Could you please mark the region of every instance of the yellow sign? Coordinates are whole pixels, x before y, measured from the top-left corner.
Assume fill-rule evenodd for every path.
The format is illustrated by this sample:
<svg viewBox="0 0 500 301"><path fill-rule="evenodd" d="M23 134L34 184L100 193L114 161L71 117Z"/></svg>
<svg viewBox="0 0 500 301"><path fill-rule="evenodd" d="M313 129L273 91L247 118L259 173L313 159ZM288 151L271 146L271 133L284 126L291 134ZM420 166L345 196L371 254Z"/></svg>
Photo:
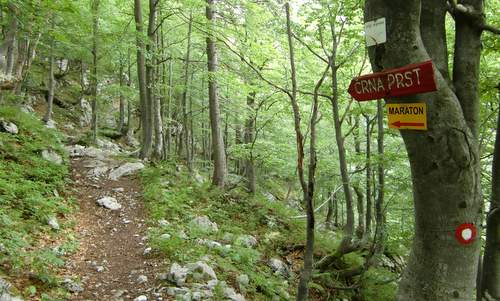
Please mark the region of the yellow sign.
<svg viewBox="0 0 500 301"><path fill-rule="evenodd" d="M390 128L400 129L423 130L427 130L427 126L426 103L405 103L403 104L387 104L388 123Z"/></svg>

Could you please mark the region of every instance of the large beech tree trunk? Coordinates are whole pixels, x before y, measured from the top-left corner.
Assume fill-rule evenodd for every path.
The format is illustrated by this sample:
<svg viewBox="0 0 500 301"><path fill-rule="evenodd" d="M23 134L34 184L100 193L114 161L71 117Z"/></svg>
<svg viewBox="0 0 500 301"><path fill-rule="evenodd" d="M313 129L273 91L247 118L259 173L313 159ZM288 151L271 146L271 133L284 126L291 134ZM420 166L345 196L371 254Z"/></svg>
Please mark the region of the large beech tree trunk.
<svg viewBox="0 0 500 301"><path fill-rule="evenodd" d="M209 112L211 128L213 153L214 169L213 178L212 180L213 184L222 188L224 186L227 173L226 157L225 153L224 144L220 123L220 113L218 95L218 90L216 78L217 66L217 52L212 30L213 30L214 14L213 8L215 0L207 0L206 13L206 17L209 23L210 33L206 38L207 50L207 55L209 78Z"/></svg>
<svg viewBox="0 0 500 301"><path fill-rule="evenodd" d="M184 143L179 143L179 148L181 151L184 146L185 150L185 157L187 166L189 171L193 170L192 169L192 160L189 145L189 136L190 132L188 128L188 117L187 96L189 91L190 81L189 82L190 77L189 75L191 55L191 48L192 26L193 19L191 14L190 14L188 24L187 48L186 50L184 70L184 83L181 102L183 118L182 117L183 130L181 140L183 139Z"/></svg>
<svg viewBox="0 0 500 301"><path fill-rule="evenodd" d="M255 138L255 102L256 92L252 90L247 97L247 114L245 122L244 138L244 142L246 146L250 148L250 152L248 156L245 160L244 172L246 177L247 181L246 185L249 192L253 194L256 190L256 181L255 166L253 150L253 146Z"/></svg>
<svg viewBox="0 0 500 301"><path fill-rule="evenodd" d="M481 285L481 295L484 296L488 295L496 300L500 300L500 113L499 111L497 122L497 129L492 169L492 185L490 209L487 220L486 239L486 243L483 261ZM500 83L496 88L500 89Z"/></svg>
<svg viewBox="0 0 500 301"><path fill-rule="evenodd" d="M438 88L436 92L389 100L390 103L417 101L427 103L427 118L429 127L427 131L401 130L411 165L415 211L415 235L407 267L399 286L397 300L410 301L475 300L476 276L480 246L480 238L467 245L462 245L454 237L455 228L464 223L474 223L480 232L482 209L478 149L475 133L477 122L475 106L478 102L477 86L480 49L478 45L480 32L471 29L472 24L463 24L459 15L456 22L469 29L461 30L457 27L456 49L462 49L455 52L454 79L457 94L453 91L446 73L441 71L446 69L446 38L444 29L445 1L411 0L400 2L385 0L367 0L365 4L365 22L385 17L387 21L387 42L369 48L370 59L374 70L398 67L427 60L432 58L436 66L435 73ZM431 11L433 17L426 16L421 20L421 11ZM466 93L456 83L467 84ZM475 5L483 1L467 1Z"/></svg>

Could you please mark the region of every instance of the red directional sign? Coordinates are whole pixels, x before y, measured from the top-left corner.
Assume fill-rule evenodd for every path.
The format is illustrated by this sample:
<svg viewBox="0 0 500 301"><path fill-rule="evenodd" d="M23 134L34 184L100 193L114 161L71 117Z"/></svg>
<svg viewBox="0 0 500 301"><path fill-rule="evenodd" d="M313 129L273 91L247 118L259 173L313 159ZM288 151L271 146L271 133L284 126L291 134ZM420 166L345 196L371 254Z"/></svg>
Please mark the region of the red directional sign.
<svg viewBox="0 0 500 301"><path fill-rule="evenodd" d="M425 123L411 122L405 122L397 121L393 123L392 124L392 125L398 128L403 127L411 127L409 126L418 127L424 127L425 125Z"/></svg>
<svg viewBox="0 0 500 301"><path fill-rule="evenodd" d="M362 101L401 96L436 91L437 89L434 74L433 65L432 61L427 61L422 63L414 64L395 69L389 69L385 71L361 76L353 79L350 84L348 91L351 96L358 101Z"/></svg>

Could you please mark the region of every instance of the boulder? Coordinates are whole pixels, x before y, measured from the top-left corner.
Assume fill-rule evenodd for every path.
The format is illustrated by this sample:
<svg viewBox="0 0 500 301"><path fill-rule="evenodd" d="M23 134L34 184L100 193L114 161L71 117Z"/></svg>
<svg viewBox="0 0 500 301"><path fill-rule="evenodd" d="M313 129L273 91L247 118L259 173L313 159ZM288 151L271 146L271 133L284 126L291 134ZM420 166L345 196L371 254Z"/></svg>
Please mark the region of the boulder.
<svg viewBox="0 0 500 301"><path fill-rule="evenodd" d="M239 236L238 236L235 242L236 245L242 246L248 248L253 248L257 245L257 241L256 238L250 235L241 235Z"/></svg>
<svg viewBox="0 0 500 301"><path fill-rule="evenodd" d="M275 273L279 274L284 277L288 277L289 275L289 270L287 266L282 260L275 258L271 258L268 263L268 264L273 271Z"/></svg>
<svg viewBox="0 0 500 301"><path fill-rule="evenodd" d="M248 275L244 274L240 274L236 279L236 281L240 290L241 291L246 287L249 285L249 279Z"/></svg>
<svg viewBox="0 0 500 301"><path fill-rule="evenodd" d="M19 132L18 128L14 123L5 121L6 120L0 119L0 132L6 132L12 134L18 134Z"/></svg>
<svg viewBox="0 0 500 301"><path fill-rule="evenodd" d="M109 175L109 179L114 180L116 180L123 176L133 174L140 170L144 169L145 167L146 166L142 163L138 162L134 163L126 163L123 165L113 170Z"/></svg>
<svg viewBox="0 0 500 301"><path fill-rule="evenodd" d="M188 272L188 269L183 267L177 263L173 263L168 274L167 279L178 286L181 286L185 284Z"/></svg>
<svg viewBox="0 0 500 301"><path fill-rule="evenodd" d="M67 278L63 280L63 283L67 290L73 293L79 293L84 291L83 287L79 284L75 282L71 279L69 278Z"/></svg>
<svg viewBox="0 0 500 301"><path fill-rule="evenodd" d="M216 232L218 231L218 227L216 223L211 221L210 220L207 216L203 215L204 216L198 216L191 220L190 225L192 227L196 228L205 233L209 233Z"/></svg>
<svg viewBox="0 0 500 301"><path fill-rule="evenodd" d="M23 301L23 299L22 298L11 295L10 290L12 286L10 283L0 277L0 301Z"/></svg>
<svg viewBox="0 0 500 301"><path fill-rule="evenodd" d="M230 287L225 287L223 293L224 291L224 296L230 300L235 301L245 301L245 299L243 295L239 294L236 293L234 289Z"/></svg>
<svg viewBox="0 0 500 301"><path fill-rule="evenodd" d="M272 194L270 192L266 192L262 195L264 195L268 201L272 203L276 201L276 197Z"/></svg>
<svg viewBox="0 0 500 301"><path fill-rule="evenodd" d="M50 162L57 164L62 164L63 162L62 158L59 154L54 151L49 149L50 150L43 150L41 156L42 154L42 158Z"/></svg>
<svg viewBox="0 0 500 301"><path fill-rule="evenodd" d="M118 210L122 207L115 198L111 197L104 197L96 201L99 205L108 209L113 210Z"/></svg>
<svg viewBox="0 0 500 301"><path fill-rule="evenodd" d="M200 280L204 281L217 279L215 272L209 265L204 262L200 261L197 262L188 264L186 267L188 271L188 274L192 275L194 279L198 281Z"/></svg>

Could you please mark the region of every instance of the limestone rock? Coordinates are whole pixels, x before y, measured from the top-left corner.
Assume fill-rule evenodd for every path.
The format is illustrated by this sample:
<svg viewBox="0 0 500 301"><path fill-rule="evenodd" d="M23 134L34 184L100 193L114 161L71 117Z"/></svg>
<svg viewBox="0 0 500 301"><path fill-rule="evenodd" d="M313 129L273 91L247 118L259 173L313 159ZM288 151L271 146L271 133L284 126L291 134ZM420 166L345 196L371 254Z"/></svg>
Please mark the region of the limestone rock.
<svg viewBox="0 0 500 301"><path fill-rule="evenodd" d="M6 132L14 135L19 133L18 127L14 123L5 121L6 120L0 119L0 132Z"/></svg>
<svg viewBox="0 0 500 301"><path fill-rule="evenodd" d="M256 238L250 235L241 235L239 236L238 236L235 242L235 244L241 246L249 248L253 248L257 245L257 241Z"/></svg>
<svg viewBox="0 0 500 301"><path fill-rule="evenodd" d="M148 300L147 296L143 295L141 295L137 297L133 300L136 301L148 301Z"/></svg>
<svg viewBox="0 0 500 301"><path fill-rule="evenodd" d="M216 223L211 221L210 220L207 216L203 215L204 216L198 216L191 220L190 225L192 227L197 228L203 232L206 233L218 232L218 227Z"/></svg>
<svg viewBox="0 0 500 301"><path fill-rule="evenodd" d="M122 207L115 198L111 197L104 197L96 201L101 206L111 210L118 210Z"/></svg>
<svg viewBox="0 0 500 301"><path fill-rule="evenodd" d="M279 259L275 258L271 258L268 263L271 268L273 271L274 272L279 274L284 277L288 277L289 275L289 270L287 266L284 262Z"/></svg>
<svg viewBox="0 0 500 301"><path fill-rule="evenodd" d="M197 280L204 280L202 281L217 279L215 272L209 265L204 262L200 261L197 262L188 264L186 267L188 271L188 274L190 274Z"/></svg>
<svg viewBox="0 0 500 301"><path fill-rule="evenodd" d="M225 289L224 287L224 296L230 300L235 301L245 301L245 299L243 295L239 294L236 293L234 289L230 287L226 287Z"/></svg>
<svg viewBox="0 0 500 301"><path fill-rule="evenodd" d="M47 223L48 223L49 226L54 230L59 230L60 228L60 226L56 218L52 216L52 217L49 218Z"/></svg>
<svg viewBox="0 0 500 301"><path fill-rule="evenodd" d="M178 286L181 286L185 284L187 276L188 270L188 269L183 267L177 263L173 263L170 269L167 279Z"/></svg>
<svg viewBox="0 0 500 301"><path fill-rule="evenodd" d="M123 176L132 174L140 170L145 168L145 164L138 162L136 163L126 163L112 171L109 175L109 179L114 180L116 180Z"/></svg>
<svg viewBox="0 0 500 301"><path fill-rule="evenodd" d="M59 154L54 151L49 149L50 150L43 150L41 156L42 154L42 158L53 163L58 164L62 164L63 162L62 158Z"/></svg>

